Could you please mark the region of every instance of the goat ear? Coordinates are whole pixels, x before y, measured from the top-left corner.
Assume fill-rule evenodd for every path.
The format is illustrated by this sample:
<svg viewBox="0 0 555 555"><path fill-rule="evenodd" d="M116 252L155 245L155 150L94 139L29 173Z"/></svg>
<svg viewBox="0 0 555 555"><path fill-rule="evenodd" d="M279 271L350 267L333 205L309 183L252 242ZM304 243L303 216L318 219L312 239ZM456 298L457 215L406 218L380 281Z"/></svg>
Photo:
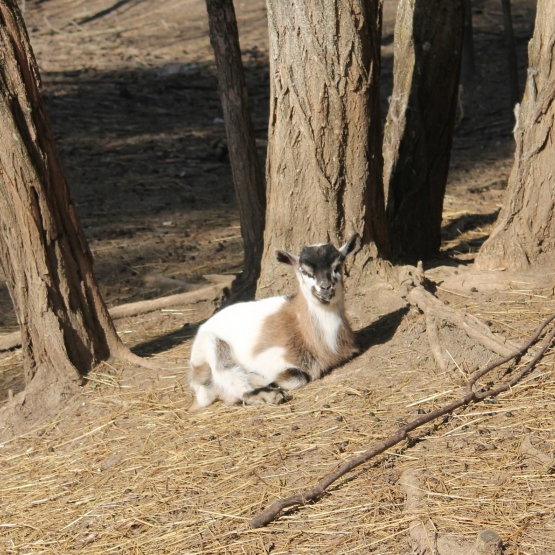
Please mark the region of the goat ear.
<svg viewBox="0 0 555 555"><path fill-rule="evenodd" d="M297 270L299 263L299 257L288 252L276 249L274 252L276 258L278 262L286 264L291 266Z"/></svg>
<svg viewBox="0 0 555 555"><path fill-rule="evenodd" d="M361 249L361 239L360 235L356 232L339 250L344 257L347 257L356 253Z"/></svg>

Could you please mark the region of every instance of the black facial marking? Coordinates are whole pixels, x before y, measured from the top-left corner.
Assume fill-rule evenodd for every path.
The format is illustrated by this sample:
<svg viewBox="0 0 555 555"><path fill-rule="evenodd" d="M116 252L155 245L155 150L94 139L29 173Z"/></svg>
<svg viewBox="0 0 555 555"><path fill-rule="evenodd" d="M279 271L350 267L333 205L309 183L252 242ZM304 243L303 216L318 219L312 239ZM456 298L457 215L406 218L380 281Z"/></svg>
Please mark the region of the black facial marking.
<svg viewBox="0 0 555 555"><path fill-rule="evenodd" d="M313 287L312 294L325 304L329 303L335 293L335 287L337 282L341 280L340 276L335 275L335 272L341 272L341 265L345 258L343 254L330 243L316 246L304 246L298 261L304 274L314 278L320 290Z"/></svg>
<svg viewBox="0 0 555 555"><path fill-rule="evenodd" d="M344 258L340 251L330 243L318 246L307 246L303 247L300 257L300 264L312 268L315 274L325 271L329 271L332 266L336 265L338 261L341 262Z"/></svg>

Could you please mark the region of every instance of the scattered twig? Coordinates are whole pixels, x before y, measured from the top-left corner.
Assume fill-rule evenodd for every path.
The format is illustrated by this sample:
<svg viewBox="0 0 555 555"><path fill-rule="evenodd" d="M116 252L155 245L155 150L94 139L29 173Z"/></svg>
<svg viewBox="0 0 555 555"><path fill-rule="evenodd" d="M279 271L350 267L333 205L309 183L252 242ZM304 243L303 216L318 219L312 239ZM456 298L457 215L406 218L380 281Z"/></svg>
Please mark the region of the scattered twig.
<svg viewBox="0 0 555 555"><path fill-rule="evenodd" d="M547 325L555 319L555 313L543 322L534 335L528 342L514 352L474 373L468 382L466 388L465 395L449 404L418 418L399 428L396 433L376 444L362 454L351 459L329 474L310 490L277 501L265 510L254 517L251 521L252 527L257 528L267 525L275 519L283 509L301 505L319 499L330 485L355 468L384 452L407 438L409 432L448 414L461 407L492 397L509 390L527 374L543 356L551 344L555 336L555 326L537 353L512 379L494 389L475 391L473 388L477 380L501 365L513 359L521 357L538 339Z"/></svg>
<svg viewBox="0 0 555 555"><path fill-rule="evenodd" d="M487 325L469 313L455 309L447 305L423 287L427 281L421 261L417 266L404 266L400 268L398 277L399 291L406 300L426 315L429 343L434 356L438 361L438 365L443 369L447 363L439 342L436 326L440 321L447 321L466 332L468 336L492 351L503 357L510 355L517 346L493 334Z"/></svg>

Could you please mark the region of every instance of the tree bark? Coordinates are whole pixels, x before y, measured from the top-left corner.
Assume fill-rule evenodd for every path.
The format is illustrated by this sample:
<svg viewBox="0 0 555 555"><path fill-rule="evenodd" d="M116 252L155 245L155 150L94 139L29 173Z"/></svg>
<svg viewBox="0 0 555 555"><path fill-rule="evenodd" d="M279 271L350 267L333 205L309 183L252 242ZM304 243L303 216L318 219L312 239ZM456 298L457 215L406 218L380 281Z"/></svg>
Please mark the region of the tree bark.
<svg viewBox="0 0 555 555"><path fill-rule="evenodd" d="M259 276L263 245L266 203L263 175L256 148L254 133L248 102L248 97L241 56L237 24L232 0L206 0L210 29L210 40L214 50L231 166L239 207L241 230L245 252L244 269L239 283L234 283L233 290L249 288L253 294Z"/></svg>
<svg viewBox="0 0 555 555"><path fill-rule="evenodd" d="M298 252L302 245L331 241L338 244L356 231L362 235L364 247L356 260L366 260L380 251L386 254L387 246L382 179L381 133L379 111L379 88L381 5L380 0L331 0L296 2L268 1L270 48L270 114L266 176L268 206L261 276L258 286L258 296L285 291L291 278L274 260L273 251L277 247Z"/></svg>
<svg viewBox="0 0 555 555"><path fill-rule="evenodd" d="M458 95L464 20L464 6L462 0L439 2L435 0L401 0L398 8L394 44L394 85L384 133L384 181L387 199L386 213L394 257L410 263L425 259L438 252L441 244L441 228L443 204L452 144Z"/></svg>
<svg viewBox="0 0 555 555"><path fill-rule="evenodd" d="M486 270L504 268L522 271L534 267L545 267L551 269L555 266L555 66L555 20L552 13L552 2L548 0L538 0L534 34L529 44L529 61L528 76L522 104L515 109L516 122L514 133L516 144L515 159L502 209L491 236L483 245L476 260L476 267Z"/></svg>
<svg viewBox="0 0 555 555"><path fill-rule="evenodd" d="M64 395L71 392L84 374L100 361L123 349L99 292L92 268L92 258L71 198L39 91L40 77L22 17L15 0L0 0L0 145L0 259L21 329L26 391L41 396L42 408L56 406Z"/></svg>

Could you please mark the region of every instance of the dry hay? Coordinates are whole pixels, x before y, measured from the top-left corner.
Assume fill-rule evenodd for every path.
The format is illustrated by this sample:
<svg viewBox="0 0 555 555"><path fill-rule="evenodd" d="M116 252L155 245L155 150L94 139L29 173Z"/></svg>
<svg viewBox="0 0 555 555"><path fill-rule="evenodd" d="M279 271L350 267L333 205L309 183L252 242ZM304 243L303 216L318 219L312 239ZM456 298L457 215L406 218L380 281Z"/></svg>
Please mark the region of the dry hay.
<svg viewBox="0 0 555 555"><path fill-rule="evenodd" d="M408 315L391 342L372 346L365 354L333 374L296 392L292 401L283 406L250 407L215 405L193 416L185 410L191 400L184 363L188 355L194 326L173 331L185 341L158 355L167 368L156 375L107 363L96 369L80 397L53 420L3 444L0 450L0 551L7 554L114 553L274 553L354 553L409 554L408 527L416 515L405 513L400 474L408 468L422 470L425 496L417 517L439 531L472 540L482 529L492 528L500 534L508 554L546 554L555 552L554 510L552 460L555 382L553 350L508 396L473 406L434 427L423 429L415 446L402 445L343 479L318 503L285 514L267 528L253 531L247 524L251 517L278 497L290 495L313 484L340 463L391 432L420 411L434 409L460 395L460 384L470 365L460 354L456 371L439 372L433 364L421 329L422 316ZM516 341L530 334L545 315L555 310L555 302L545 291L521 295L511 290L476 306L489 307L480 316L493 318ZM145 322L129 320L121 331L133 331L138 343L175 329L186 319L185 315L164 315L164 329Z"/></svg>

